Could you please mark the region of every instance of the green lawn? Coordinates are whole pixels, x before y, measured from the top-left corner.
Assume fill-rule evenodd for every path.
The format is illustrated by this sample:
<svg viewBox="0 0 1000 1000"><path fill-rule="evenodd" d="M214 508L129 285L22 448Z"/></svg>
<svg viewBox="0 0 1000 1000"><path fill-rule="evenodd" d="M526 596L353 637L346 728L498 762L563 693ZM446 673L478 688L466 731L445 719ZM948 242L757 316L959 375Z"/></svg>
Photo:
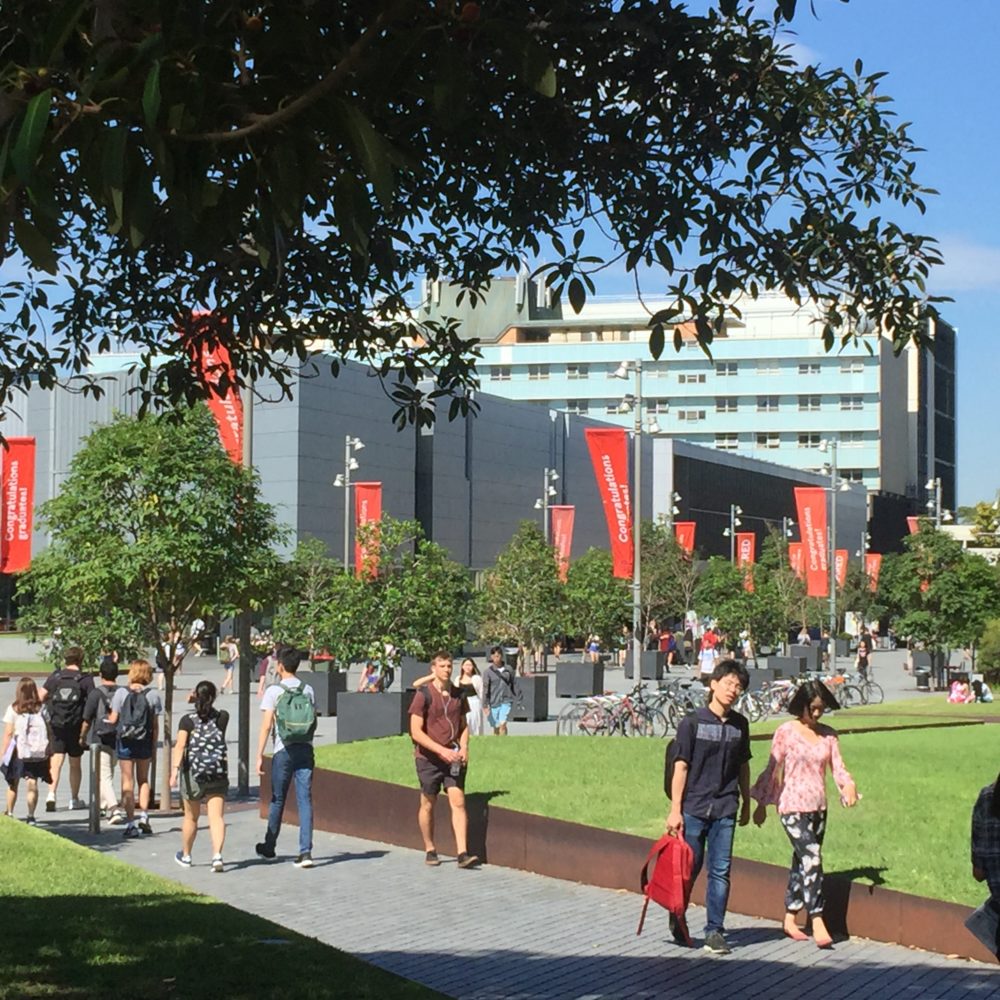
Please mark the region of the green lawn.
<svg viewBox="0 0 1000 1000"><path fill-rule="evenodd" d="M843 810L834 786L830 785L830 818L825 855L826 868L916 894L976 905L985 895L968 872L970 811L980 788L995 779L1000 761L1000 726L984 726L847 735L842 738L842 752L864 797L856 810ZM663 741L570 737L515 737L507 740L486 736L472 738L468 792L490 793L493 805L655 838L662 833L667 803L662 791ZM412 786L416 785L409 739L399 737L317 748L319 766ZM787 840L772 811L763 829L748 827L737 832L736 854L785 866L791 856ZM754 743L753 777L766 765L767 743ZM846 726L843 714L833 724Z"/></svg>
<svg viewBox="0 0 1000 1000"><path fill-rule="evenodd" d="M0 675L8 675L12 677L16 677L26 674L49 674L52 670L52 664L41 659L33 660L14 660L0 659Z"/></svg>
<svg viewBox="0 0 1000 1000"><path fill-rule="evenodd" d="M431 1000L442 995L381 970L320 943L45 832L0 818L0 892L4 925L0 943L0 998L89 998L140 997L144 1000L190 997L259 998L369 998L375 1000Z"/></svg>

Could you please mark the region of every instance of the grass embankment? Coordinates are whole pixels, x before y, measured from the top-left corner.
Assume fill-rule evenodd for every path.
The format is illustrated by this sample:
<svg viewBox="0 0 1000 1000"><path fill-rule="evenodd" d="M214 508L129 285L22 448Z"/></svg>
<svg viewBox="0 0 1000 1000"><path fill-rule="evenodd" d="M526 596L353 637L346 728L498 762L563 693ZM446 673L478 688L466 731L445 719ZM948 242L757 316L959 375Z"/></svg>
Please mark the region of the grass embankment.
<svg viewBox="0 0 1000 1000"><path fill-rule="evenodd" d="M984 726L847 735L841 741L843 755L864 797L856 810L843 810L832 782L829 787L830 819L824 856L826 869L917 895L978 905L985 893L971 878L969 863L969 826L972 806L981 787L995 779L1000 761L1000 726ZM662 834L667 805L662 789L664 746L663 741L572 737L519 737L502 739L486 736L473 738L467 792L489 795L492 805L654 838ZM399 737L317 748L319 766L416 787L409 739ZM786 866L791 855L788 842L772 810L764 827L738 829L735 850L739 856ZM754 779L767 763L767 743L754 743L751 769ZM839 713L834 725L846 726L852 713Z"/></svg>
<svg viewBox="0 0 1000 1000"><path fill-rule="evenodd" d="M367 964L344 953L115 860L107 858L48 833L0 818L0 896L3 900L3 933L0 937L0 998L66 997L73 998L141 997L145 1000L181 997L267 998L284 1000L288 997L431 1000L442 995Z"/></svg>

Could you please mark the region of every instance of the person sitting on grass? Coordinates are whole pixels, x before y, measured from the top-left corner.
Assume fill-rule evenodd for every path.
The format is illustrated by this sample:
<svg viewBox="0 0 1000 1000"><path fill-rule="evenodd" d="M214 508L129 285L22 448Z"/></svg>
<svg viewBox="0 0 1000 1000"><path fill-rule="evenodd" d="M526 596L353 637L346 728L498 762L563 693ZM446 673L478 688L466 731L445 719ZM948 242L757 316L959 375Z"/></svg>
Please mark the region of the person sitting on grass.
<svg viewBox="0 0 1000 1000"><path fill-rule="evenodd" d="M20 780L24 778L27 782L27 823L34 825L38 796L38 780L50 783L50 768L52 735L50 725L41 710L42 704L37 685L32 677L22 677L18 682L13 703L7 708L3 716L4 730L0 752L3 772L8 784L5 815L13 818Z"/></svg>
<svg viewBox="0 0 1000 1000"><path fill-rule="evenodd" d="M975 701L975 697L972 691L965 675L960 675L952 682L947 699L949 703L958 704L967 704Z"/></svg>
<svg viewBox="0 0 1000 1000"><path fill-rule="evenodd" d="M434 840L434 809L437 796L443 786L450 805L458 868L468 868L478 864L478 858L467 851L467 817L464 790L468 760L469 731L466 723L467 699L462 689L452 684L452 657L444 651L433 656L431 664L433 680L416 691L409 706L410 734L413 742L416 770L420 788L418 822L425 848L425 863L433 867L440 864Z"/></svg>

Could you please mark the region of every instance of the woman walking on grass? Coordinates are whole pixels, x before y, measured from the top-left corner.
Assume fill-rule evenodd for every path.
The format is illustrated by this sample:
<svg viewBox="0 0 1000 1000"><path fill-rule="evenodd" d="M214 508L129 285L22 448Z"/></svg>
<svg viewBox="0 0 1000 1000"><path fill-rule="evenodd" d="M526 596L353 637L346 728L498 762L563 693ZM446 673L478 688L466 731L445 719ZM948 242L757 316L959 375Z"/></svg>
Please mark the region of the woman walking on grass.
<svg viewBox="0 0 1000 1000"><path fill-rule="evenodd" d="M211 681L200 681L194 690L194 712L185 715L180 721L173 756L170 784L179 788L184 814L182 828L182 848L174 856L181 867L191 867L191 853L197 833L202 801L206 807L213 852L211 867L214 872L220 873L224 870L223 851L225 836L224 806L228 785L228 761L225 733L230 713L215 709L216 687Z"/></svg>
<svg viewBox="0 0 1000 1000"><path fill-rule="evenodd" d="M38 780L50 783L51 733L49 724L41 710L42 705L36 682L30 677L22 677L18 682L14 701L6 710L3 717L4 729L0 755L8 785L5 815L13 818L20 779L27 780L27 824L34 824L38 797Z"/></svg>
<svg viewBox="0 0 1000 1000"><path fill-rule="evenodd" d="M836 731L819 723L825 711L839 708L838 702L823 683L809 680L800 686L787 707L794 720L782 724L774 733L768 765L751 790L751 797L758 802L753 818L756 825L762 825L766 817L766 805L774 804L794 851L785 899L784 933L794 940L806 940L807 936L797 925L796 916L803 908L811 920L814 943L821 948L831 947L832 939L823 919L824 902L822 892L823 874L821 853L827 818L825 779L827 769L831 769L845 807L854 807L859 798L853 779L842 762Z"/></svg>

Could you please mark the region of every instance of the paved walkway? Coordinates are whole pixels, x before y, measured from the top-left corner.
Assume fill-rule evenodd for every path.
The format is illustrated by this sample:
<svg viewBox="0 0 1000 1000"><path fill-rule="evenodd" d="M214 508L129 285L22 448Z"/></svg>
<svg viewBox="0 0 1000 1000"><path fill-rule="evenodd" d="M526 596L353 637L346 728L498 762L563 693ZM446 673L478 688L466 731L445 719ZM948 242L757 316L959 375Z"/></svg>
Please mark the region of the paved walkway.
<svg viewBox="0 0 1000 1000"><path fill-rule="evenodd" d="M728 921L733 954L723 959L670 944L665 911L652 907L642 937L634 935L641 903L635 894L609 891L500 868L460 871L448 860L437 870L424 866L420 852L336 835L317 834L313 870L298 870L291 865L297 830L285 827L279 842L279 859L268 863L254 858L253 846L264 828L254 809L230 812L226 848L227 872L216 876L207 865L211 853L206 830L200 831L191 870L180 869L172 858L179 845L179 819L154 819L155 836L126 842L117 830L89 837L81 814L57 813L45 824L75 840L352 953L376 965L458 998L537 1000L568 998L785 998L807 993L823 999L1000 997L1000 969L892 946L851 939L826 952L782 938L778 924L735 916ZM705 912L696 908L691 923L696 938L702 933Z"/></svg>

